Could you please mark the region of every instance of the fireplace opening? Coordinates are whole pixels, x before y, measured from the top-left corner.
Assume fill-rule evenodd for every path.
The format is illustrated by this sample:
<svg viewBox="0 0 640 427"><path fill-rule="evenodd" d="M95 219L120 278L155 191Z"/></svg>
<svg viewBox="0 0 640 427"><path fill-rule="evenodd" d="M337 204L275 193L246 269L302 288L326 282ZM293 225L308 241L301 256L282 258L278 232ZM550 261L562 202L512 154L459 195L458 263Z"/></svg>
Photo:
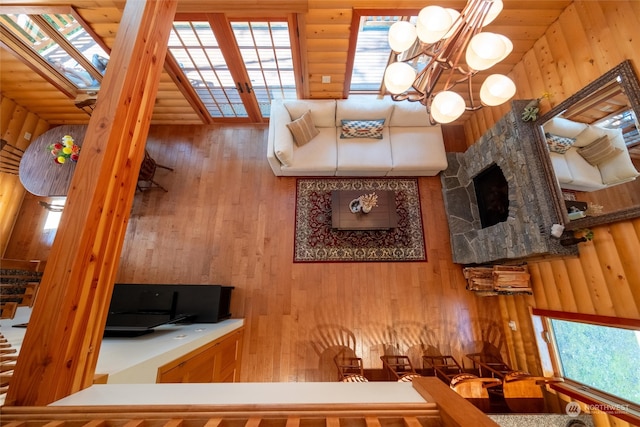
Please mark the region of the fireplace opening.
<svg viewBox="0 0 640 427"><path fill-rule="evenodd" d="M486 228L507 220L509 211L508 184L500 167L494 163L473 178L479 213L482 228Z"/></svg>

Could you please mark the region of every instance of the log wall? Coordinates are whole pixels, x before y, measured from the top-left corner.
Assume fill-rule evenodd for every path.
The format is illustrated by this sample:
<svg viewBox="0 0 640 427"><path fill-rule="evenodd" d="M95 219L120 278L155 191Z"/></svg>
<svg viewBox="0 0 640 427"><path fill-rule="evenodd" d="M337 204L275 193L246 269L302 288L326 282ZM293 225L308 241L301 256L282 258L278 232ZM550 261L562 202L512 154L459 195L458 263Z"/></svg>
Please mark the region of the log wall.
<svg viewBox="0 0 640 427"><path fill-rule="evenodd" d="M8 97L0 95L0 137L10 144L24 150L32 140L44 132L49 128L49 124L37 115L29 111ZM20 208L21 203L25 194L25 190L19 181L19 176L0 172L0 255L4 255L5 250ZM30 140L25 139L25 133L31 133Z"/></svg>
<svg viewBox="0 0 640 427"><path fill-rule="evenodd" d="M500 297L501 312L505 325L512 363L522 369L539 372L540 368L528 311L530 306L555 310L640 319L640 218L597 227L593 241L579 244L579 257L536 261L529 264L532 277L533 297ZM640 40L637 36L640 25L640 1L576 1L566 9L510 73L518 88L517 99L537 98L545 92L551 93L551 99L542 103L543 112L548 110L625 59L632 60L636 73L640 74ZM474 114L465 124L468 146L474 143L509 107L505 106L491 109L486 108ZM598 427L625 426L630 424L605 414L598 414L593 416ZM549 402L562 412L569 397L557 395ZM505 324L510 320L515 320L519 329L513 333Z"/></svg>

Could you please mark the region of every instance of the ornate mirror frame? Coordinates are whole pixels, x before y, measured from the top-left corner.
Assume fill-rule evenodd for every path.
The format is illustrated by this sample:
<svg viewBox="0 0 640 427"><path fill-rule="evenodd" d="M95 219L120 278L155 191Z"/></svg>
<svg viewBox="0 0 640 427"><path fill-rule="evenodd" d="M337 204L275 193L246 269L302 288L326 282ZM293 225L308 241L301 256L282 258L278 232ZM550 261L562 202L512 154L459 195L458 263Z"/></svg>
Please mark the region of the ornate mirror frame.
<svg viewBox="0 0 640 427"><path fill-rule="evenodd" d="M569 230L595 226L633 218L640 217L640 205L596 216L590 216L570 221L563 200L563 195L553 169L542 127L544 123L563 112L577 102L588 96L612 81L617 79L628 98L637 120L640 119L640 82L630 61L626 60L580 90L556 106L544 115L540 116L536 122L538 126L537 139L537 144L545 174L552 193L555 197L554 204L559 216L564 222L565 228Z"/></svg>

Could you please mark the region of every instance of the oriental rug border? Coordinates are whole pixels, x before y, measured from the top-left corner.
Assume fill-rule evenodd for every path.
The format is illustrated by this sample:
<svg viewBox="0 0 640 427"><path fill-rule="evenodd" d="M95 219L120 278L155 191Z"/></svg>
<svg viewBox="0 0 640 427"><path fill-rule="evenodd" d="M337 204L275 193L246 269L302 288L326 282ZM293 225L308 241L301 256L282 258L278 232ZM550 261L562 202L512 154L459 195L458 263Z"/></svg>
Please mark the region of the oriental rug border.
<svg viewBox="0 0 640 427"><path fill-rule="evenodd" d="M298 178L296 184L296 198L294 244L294 263L322 262L427 262L418 182L417 178ZM389 230L359 231L336 230L331 228L331 190L362 190L363 194L383 190L392 190L396 192L396 207L399 219L397 228Z"/></svg>

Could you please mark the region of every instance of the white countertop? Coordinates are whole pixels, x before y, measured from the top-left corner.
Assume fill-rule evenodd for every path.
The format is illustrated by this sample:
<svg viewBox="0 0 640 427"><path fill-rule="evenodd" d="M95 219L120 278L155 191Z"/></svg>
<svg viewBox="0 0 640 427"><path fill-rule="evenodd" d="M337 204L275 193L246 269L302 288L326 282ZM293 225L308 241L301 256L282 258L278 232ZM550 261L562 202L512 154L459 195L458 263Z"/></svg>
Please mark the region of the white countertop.
<svg viewBox="0 0 640 427"><path fill-rule="evenodd" d="M108 384L141 383L155 383L159 367L185 354L243 326L244 319L229 319L218 323L204 323L185 325L164 325L157 327L153 333L134 338L117 338L111 337L103 338L95 374L109 374Z"/></svg>
<svg viewBox="0 0 640 427"><path fill-rule="evenodd" d="M203 405L282 404L375 403L424 403L425 401L409 382L371 382L367 383L315 382L303 383L219 383L197 384L131 384L121 385L117 384L95 385L51 404L52 406L101 405Z"/></svg>
<svg viewBox="0 0 640 427"><path fill-rule="evenodd" d="M157 327L153 333L133 338L103 338L97 363L96 374L109 374L108 383L156 383L157 368L199 347L243 326L245 319L229 319L218 323L204 323L185 325L164 325ZM14 319L4 319L0 321L0 329L7 340L19 351L25 334L26 328L13 328L13 324L28 323L31 310L26 307L19 307Z"/></svg>

